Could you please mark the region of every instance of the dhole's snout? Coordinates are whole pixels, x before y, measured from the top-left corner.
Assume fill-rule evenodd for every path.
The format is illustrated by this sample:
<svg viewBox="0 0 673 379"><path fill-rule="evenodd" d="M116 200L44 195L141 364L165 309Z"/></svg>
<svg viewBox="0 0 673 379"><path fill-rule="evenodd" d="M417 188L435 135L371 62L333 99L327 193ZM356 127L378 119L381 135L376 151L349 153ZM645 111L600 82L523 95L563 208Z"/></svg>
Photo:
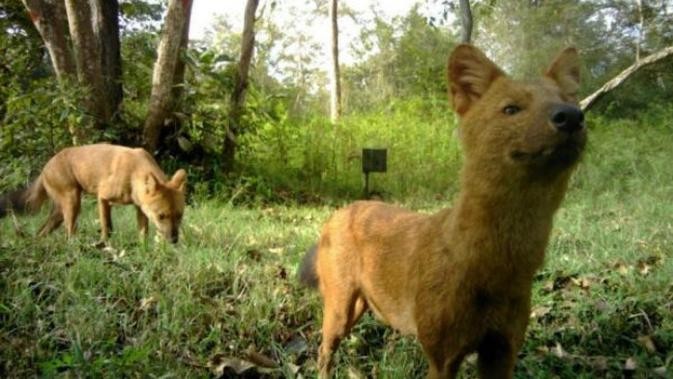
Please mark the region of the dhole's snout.
<svg viewBox="0 0 673 379"><path fill-rule="evenodd" d="M571 134L580 131L584 129L584 116L582 110L575 106L568 104L557 104L552 107L550 114L549 120L553 127L554 127L559 131Z"/></svg>

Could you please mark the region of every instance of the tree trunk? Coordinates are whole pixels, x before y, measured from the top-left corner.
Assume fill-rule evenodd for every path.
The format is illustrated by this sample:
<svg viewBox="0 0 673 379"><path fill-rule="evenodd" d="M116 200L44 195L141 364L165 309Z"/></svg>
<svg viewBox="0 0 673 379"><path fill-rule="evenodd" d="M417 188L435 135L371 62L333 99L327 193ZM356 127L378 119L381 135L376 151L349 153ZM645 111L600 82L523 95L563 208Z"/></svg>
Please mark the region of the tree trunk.
<svg viewBox="0 0 673 379"><path fill-rule="evenodd" d="M108 122L117 115L123 98L122 85L122 71L120 47L119 22L119 7L118 0L97 0L97 14L94 22L95 28L96 38L100 45L100 55L102 70L106 104L105 105L106 109L105 114L112 118L104 120Z"/></svg>
<svg viewBox="0 0 673 379"><path fill-rule="evenodd" d="M644 34L644 21L642 5L642 0L636 0L637 5L639 22L638 33L636 44L636 61L639 61L641 57L641 46Z"/></svg>
<svg viewBox="0 0 673 379"><path fill-rule="evenodd" d="M149 152L154 153L157 149L160 132L166 120L170 118L174 104L173 89L176 82L176 70L178 66L184 33L188 23L188 17L191 13L192 0L170 0L158 49L157 59L154 66L152 82L152 89L147 117L145 121L143 134L144 146Z"/></svg>
<svg viewBox="0 0 673 379"><path fill-rule="evenodd" d="M173 93L174 102L178 102L183 93L184 86L182 85L184 81L185 72L186 66L184 59L179 59L176 65L174 82ZM186 16L185 26L182 34L180 51L185 51L188 47L189 36L189 32L191 17L191 3L185 10L186 13L185 18Z"/></svg>
<svg viewBox="0 0 673 379"><path fill-rule="evenodd" d="M69 76L74 76L76 69L75 62L67 40L68 35L66 11L63 2L58 0L23 0L24 5L29 12L32 21L44 42L49 54L57 79L62 82Z"/></svg>
<svg viewBox="0 0 673 379"><path fill-rule="evenodd" d="M462 28L461 37L461 43L471 43L471 38L473 26L473 19L469 0L460 0L460 7Z"/></svg>
<svg viewBox="0 0 673 379"><path fill-rule="evenodd" d="M229 173L233 171L237 146L237 137L240 130L241 117L243 115L246 91L248 84L248 74L251 61L254 53L255 33L254 29L255 15L259 0L248 0L246 5L240 55L234 90L231 95L230 102L231 106L227 134L224 141L222 162L224 172Z"/></svg>
<svg viewBox="0 0 673 379"><path fill-rule="evenodd" d="M618 87L633 74L643 67L654 63L673 55L673 46L670 46L639 60L624 70L616 76L607 82L595 92L580 101L580 105L583 111L589 110L595 103L599 99L604 95Z"/></svg>
<svg viewBox="0 0 673 379"><path fill-rule="evenodd" d="M329 16L331 23L331 50L332 64L330 74L330 117L332 124L336 124L341 114L341 92L340 77L339 56L338 33L338 0L330 0L329 11Z"/></svg>
<svg viewBox="0 0 673 379"><path fill-rule="evenodd" d="M101 56L101 47L94 32L92 6L89 0L65 0L66 10L68 17L69 28L75 54L78 81L82 87L87 88L89 92L85 98L85 107L93 119L94 125L99 128L112 117L106 106L107 102L107 96L104 83Z"/></svg>

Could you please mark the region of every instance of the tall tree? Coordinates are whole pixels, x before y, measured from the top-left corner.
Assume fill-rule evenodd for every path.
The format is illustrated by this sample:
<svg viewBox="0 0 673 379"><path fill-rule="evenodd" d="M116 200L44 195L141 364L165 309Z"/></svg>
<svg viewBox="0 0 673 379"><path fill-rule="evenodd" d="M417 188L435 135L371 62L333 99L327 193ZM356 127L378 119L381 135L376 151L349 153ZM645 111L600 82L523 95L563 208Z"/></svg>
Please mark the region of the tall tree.
<svg viewBox="0 0 673 379"><path fill-rule="evenodd" d="M97 0L97 11L94 17L94 31L100 47L100 57L102 69L106 106L106 114L111 118L105 119L106 122L117 115L123 98L122 83L122 69L121 62L119 20L119 5L118 0Z"/></svg>
<svg viewBox="0 0 673 379"><path fill-rule="evenodd" d="M92 118L94 125L101 126L110 122L111 118L116 112L122 100L121 75L121 58L119 44L119 9L118 0L23 0L34 24L46 46L57 78L62 82L67 78L76 79L80 86L90 92L85 98L84 107ZM71 132L77 137L84 135L81 129L71 125Z"/></svg>
<svg viewBox="0 0 673 379"><path fill-rule="evenodd" d="M338 0L330 0L329 12L329 16L331 23L331 58L332 63L330 73L330 118L332 123L335 124L340 116L341 112L341 86L340 81L339 58L338 29Z"/></svg>
<svg viewBox="0 0 673 379"><path fill-rule="evenodd" d="M57 78L62 81L67 77L75 74L76 71L74 58L68 42L68 27L64 1L54 0L22 0L30 15L32 21L39 33L47 49Z"/></svg>
<svg viewBox="0 0 673 379"><path fill-rule="evenodd" d="M144 146L150 152L156 151L161 130L167 120L171 118L174 104L174 94L173 89L175 85L178 72L181 50L185 47L183 43L185 32L191 12L192 0L170 0L158 49L157 59L154 66L148 114L145 121L143 134Z"/></svg>
<svg viewBox="0 0 673 379"><path fill-rule="evenodd" d="M77 66L77 76L79 84L88 89L90 93L85 98L85 107L93 117L95 125L100 126L111 117L111 110L107 108L107 96L103 76L103 63L101 59L101 45L97 39L93 23L95 9L91 6L96 4L86 0L65 0L66 12L67 12L70 35L72 40L75 59Z"/></svg>
<svg viewBox="0 0 673 379"><path fill-rule="evenodd" d="M460 8L462 28L461 37L461 43L471 43L471 38L473 26L473 18L470 4L469 0L460 0Z"/></svg>
<svg viewBox="0 0 673 379"><path fill-rule="evenodd" d="M228 173L233 171L237 146L237 137L241 128L241 121L244 110L246 91L248 84L248 74L254 51L255 39L255 31L254 27L255 19L255 14L258 6L259 0L248 0L246 4L240 54L236 76L234 89L232 92L230 100L230 112L228 128L224 141L222 162L224 172Z"/></svg>

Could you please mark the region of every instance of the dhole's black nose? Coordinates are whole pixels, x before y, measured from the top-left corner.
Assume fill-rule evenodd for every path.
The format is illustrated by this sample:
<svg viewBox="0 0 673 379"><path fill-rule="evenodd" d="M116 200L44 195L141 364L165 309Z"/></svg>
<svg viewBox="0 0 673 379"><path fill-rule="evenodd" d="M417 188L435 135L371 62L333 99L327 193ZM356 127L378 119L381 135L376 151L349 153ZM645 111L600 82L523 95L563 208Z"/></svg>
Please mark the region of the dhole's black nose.
<svg viewBox="0 0 673 379"><path fill-rule="evenodd" d="M584 116L582 111L578 107L567 104L557 104L552 109L550 119L552 125L562 132L571 133L578 131L584 128Z"/></svg>

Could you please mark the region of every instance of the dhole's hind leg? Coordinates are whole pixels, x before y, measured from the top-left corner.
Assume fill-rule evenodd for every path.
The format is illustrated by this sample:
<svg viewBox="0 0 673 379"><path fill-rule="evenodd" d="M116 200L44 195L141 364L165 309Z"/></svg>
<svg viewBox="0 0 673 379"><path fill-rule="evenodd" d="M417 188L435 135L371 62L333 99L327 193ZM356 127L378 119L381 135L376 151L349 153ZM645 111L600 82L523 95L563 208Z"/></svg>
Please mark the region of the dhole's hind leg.
<svg viewBox="0 0 673 379"><path fill-rule="evenodd" d="M69 238L73 236L75 232L76 226L76 222L80 209L80 192L77 190L73 190L61 195L58 202L61 204L66 231L66 233Z"/></svg>
<svg viewBox="0 0 673 379"><path fill-rule="evenodd" d="M322 327L322 340L319 352L318 363L319 377L324 379L329 377L334 353L338 346L341 340L350 330L363 314L367 307L366 301L354 291L350 292L339 289L329 293L329 297L324 298L324 316ZM340 293L334 293L337 291L344 291Z"/></svg>
<svg viewBox="0 0 673 379"><path fill-rule="evenodd" d="M61 208L56 203L52 203L52 208L49 215L47 219L40 229L38 235L41 237L45 236L50 233L57 228L63 223L63 216Z"/></svg>

